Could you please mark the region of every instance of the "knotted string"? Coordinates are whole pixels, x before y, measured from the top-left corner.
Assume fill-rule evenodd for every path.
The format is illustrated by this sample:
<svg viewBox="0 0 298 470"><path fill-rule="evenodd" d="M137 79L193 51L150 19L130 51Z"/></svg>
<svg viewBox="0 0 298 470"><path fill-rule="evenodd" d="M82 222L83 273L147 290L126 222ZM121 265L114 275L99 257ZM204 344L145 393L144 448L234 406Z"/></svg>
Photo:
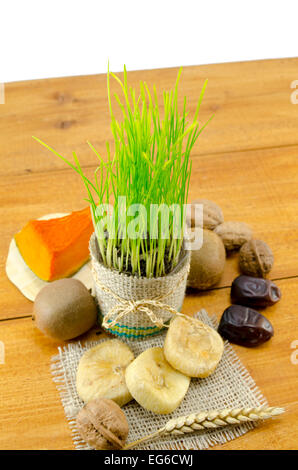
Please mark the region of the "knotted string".
<svg viewBox="0 0 298 470"><path fill-rule="evenodd" d="M160 328L169 326L159 317L153 311L152 307L156 307L167 311L172 315L186 316L179 312L174 308L161 301L165 298L171 295L176 290L180 283L184 281L188 274L188 271L184 274L172 290L164 294L153 299L130 300L124 299L114 292L100 281L97 273L92 264L92 271L97 287L110 295L119 302L105 315L102 322L102 326L106 328L113 328L122 318L131 313L136 313L140 312L145 314L153 324Z"/></svg>

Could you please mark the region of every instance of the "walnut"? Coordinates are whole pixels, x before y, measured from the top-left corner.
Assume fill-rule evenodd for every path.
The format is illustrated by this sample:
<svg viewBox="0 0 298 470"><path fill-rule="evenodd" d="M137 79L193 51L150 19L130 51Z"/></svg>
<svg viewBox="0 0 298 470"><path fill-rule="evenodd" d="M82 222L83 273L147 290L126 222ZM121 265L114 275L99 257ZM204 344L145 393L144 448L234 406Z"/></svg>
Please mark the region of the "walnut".
<svg viewBox="0 0 298 470"><path fill-rule="evenodd" d="M252 231L250 227L246 224L242 222L230 221L221 224L216 227L214 231L220 236L224 244L227 251L237 250L247 241L251 240L252 236Z"/></svg>
<svg viewBox="0 0 298 470"><path fill-rule="evenodd" d="M105 450L122 449L127 438L129 429L125 415L119 406L113 401L109 399L102 398L98 399L94 399L84 406L77 415L76 422L78 430L83 440L96 450Z"/></svg>
<svg viewBox="0 0 298 470"><path fill-rule="evenodd" d="M274 257L271 250L268 245L264 242L260 240L250 240L243 245L240 250L240 254L239 265L241 270L244 274L253 276L258 277L264 277L272 268L274 260Z"/></svg>
<svg viewBox="0 0 298 470"><path fill-rule="evenodd" d="M209 200L205 199L197 199L192 202L190 208L187 215L187 222L190 227L194 228L201 225L196 220L196 206L203 204L203 228L206 229L213 230L217 225L222 224L224 220L222 211L220 207L215 203Z"/></svg>

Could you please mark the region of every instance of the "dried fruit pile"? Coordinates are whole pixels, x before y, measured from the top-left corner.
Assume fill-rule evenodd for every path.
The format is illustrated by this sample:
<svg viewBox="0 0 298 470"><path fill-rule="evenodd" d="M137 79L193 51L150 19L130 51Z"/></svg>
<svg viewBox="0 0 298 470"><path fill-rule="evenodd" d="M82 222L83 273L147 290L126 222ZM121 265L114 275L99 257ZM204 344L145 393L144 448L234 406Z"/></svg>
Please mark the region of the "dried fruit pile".
<svg viewBox="0 0 298 470"><path fill-rule="evenodd" d="M203 229L203 243L200 249L192 251L191 267L188 282L189 287L204 290L216 285L220 279L224 270L225 260L225 252L229 253L239 250L239 267L243 275L237 277L232 283L231 294L232 305L226 308L221 318L218 331L225 338L232 342L243 346L252 347L260 345L271 338L274 333L273 327L267 318L251 307L265 307L275 304L281 297L281 293L278 287L271 281L263 278L272 270L274 259L271 249L264 241L253 239L253 231L246 223L235 221L224 221L223 213L220 207L213 202L205 199L198 199L193 201L188 215L187 222L195 236L197 231ZM203 221L200 216L203 207Z"/></svg>
<svg viewBox="0 0 298 470"><path fill-rule="evenodd" d="M198 320L181 314L172 320L168 330L163 348L159 347L149 348L135 358L127 344L117 339L107 340L88 350L81 358L77 372L77 391L79 396L87 405L82 409L77 418L78 428L84 440L97 448L104 448L106 435L101 433L98 441L96 431L89 433L90 427L90 421L96 423L96 401L100 399L111 400L122 406L134 398L141 407L158 414L167 414L173 412L180 404L186 395L192 377L206 377L213 373L222 357L224 346L220 335L212 328ZM117 439L122 440L123 433L118 433ZM116 410L114 406L110 411L111 416Z"/></svg>
<svg viewBox="0 0 298 470"><path fill-rule="evenodd" d="M186 394L192 377L206 377L213 373L223 354L223 341L216 331L200 321L180 314L172 320L163 347L148 348L135 358L128 345L117 339L105 341L87 351L81 358L77 373L77 390L85 404L76 417L77 428L83 440L96 450L130 449L146 441L168 434L179 435L196 431L245 422L263 420L283 413L283 408L266 408L262 406L255 408L243 408L201 411L197 410L189 415L171 419L161 428L154 432L126 445L129 429L125 415L120 407L134 398L139 405L152 412L160 414L169 414L179 406Z"/></svg>
<svg viewBox="0 0 298 470"><path fill-rule="evenodd" d="M248 347L258 346L267 341L273 336L274 332L273 326L267 318L251 307L263 307L271 306L280 300L281 296L280 290L275 283L267 279L251 277L251 276L240 275L233 281L231 289L231 298L233 305L229 306L224 312L221 318L218 330L221 335L233 343Z"/></svg>

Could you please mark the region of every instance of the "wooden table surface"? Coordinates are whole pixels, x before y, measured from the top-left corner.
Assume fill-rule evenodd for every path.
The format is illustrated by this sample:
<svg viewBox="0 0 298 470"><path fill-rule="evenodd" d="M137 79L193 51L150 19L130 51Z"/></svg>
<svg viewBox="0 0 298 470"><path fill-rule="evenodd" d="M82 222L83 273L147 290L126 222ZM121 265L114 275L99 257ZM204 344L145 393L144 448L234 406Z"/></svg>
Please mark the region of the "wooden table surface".
<svg viewBox="0 0 298 470"><path fill-rule="evenodd" d="M252 226L256 238L264 239L271 247L275 256L275 264L270 276L281 287L283 298L277 305L266 310L266 314L274 325L275 335L271 341L254 350L236 347L236 351L271 405L285 406L286 414L225 445L220 449L298 449L298 367L292 343L298 339L298 106L291 103L291 83L298 78L298 58L190 67L183 68L179 97L186 95L192 113L205 77L210 79L201 110L202 123L214 112L215 118L201 136L192 152L193 168L189 199L204 197L215 201L222 207L226 220L241 220ZM28 220L52 212L65 212L85 207L85 193L78 176L60 160L48 152L32 139L32 135L38 136L64 155L71 156L71 150L76 151L87 173L95 171L96 162L86 143L89 139L99 151L105 153L105 139L111 139L105 75L7 83L5 90L6 103L0 106L0 265L0 340L5 344L5 363L0 365L0 449L73 449L71 434L50 371L51 356L56 354L58 344L46 338L33 326L31 318L32 304L6 279L5 264L10 239ZM220 286L205 293L188 292L183 307L184 313L194 313L203 307L219 316L229 304L229 286L238 272L236 254L228 259ZM169 89L174 83L178 69L129 72L130 84L137 87L139 80L146 80L150 87L155 83L159 90ZM96 337L94 330L81 339Z"/></svg>

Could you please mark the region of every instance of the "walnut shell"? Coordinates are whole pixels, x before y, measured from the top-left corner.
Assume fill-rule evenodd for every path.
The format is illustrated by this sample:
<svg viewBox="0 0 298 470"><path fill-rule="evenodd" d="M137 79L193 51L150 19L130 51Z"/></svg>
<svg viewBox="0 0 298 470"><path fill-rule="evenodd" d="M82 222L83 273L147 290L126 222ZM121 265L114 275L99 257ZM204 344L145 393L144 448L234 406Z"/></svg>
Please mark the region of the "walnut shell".
<svg viewBox="0 0 298 470"><path fill-rule="evenodd" d="M213 230L216 226L224 222L223 214L221 208L217 204L212 201L205 199L197 199L192 202L189 211L187 215L187 221L188 225L192 228L202 225L196 221L196 206L201 204L203 205L203 228L206 229Z"/></svg>
<svg viewBox="0 0 298 470"><path fill-rule="evenodd" d="M244 274L253 276L258 277L264 277L272 268L274 260L273 254L269 246L264 242L260 240L250 240L243 245L240 250L239 265L241 270Z"/></svg>
<svg viewBox="0 0 298 470"><path fill-rule="evenodd" d="M105 450L122 449L126 441L129 430L127 421L124 413L118 405L110 399L101 398L99 399L94 399L84 406L77 415L76 422L78 430L83 440L96 450Z"/></svg>
<svg viewBox="0 0 298 470"><path fill-rule="evenodd" d="M227 221L217 226L214 231L220 236L224 244L227 251L237 250L247 241L251 240L252 236L252 231L250 227L246 223L234 221Z"/></svg>

